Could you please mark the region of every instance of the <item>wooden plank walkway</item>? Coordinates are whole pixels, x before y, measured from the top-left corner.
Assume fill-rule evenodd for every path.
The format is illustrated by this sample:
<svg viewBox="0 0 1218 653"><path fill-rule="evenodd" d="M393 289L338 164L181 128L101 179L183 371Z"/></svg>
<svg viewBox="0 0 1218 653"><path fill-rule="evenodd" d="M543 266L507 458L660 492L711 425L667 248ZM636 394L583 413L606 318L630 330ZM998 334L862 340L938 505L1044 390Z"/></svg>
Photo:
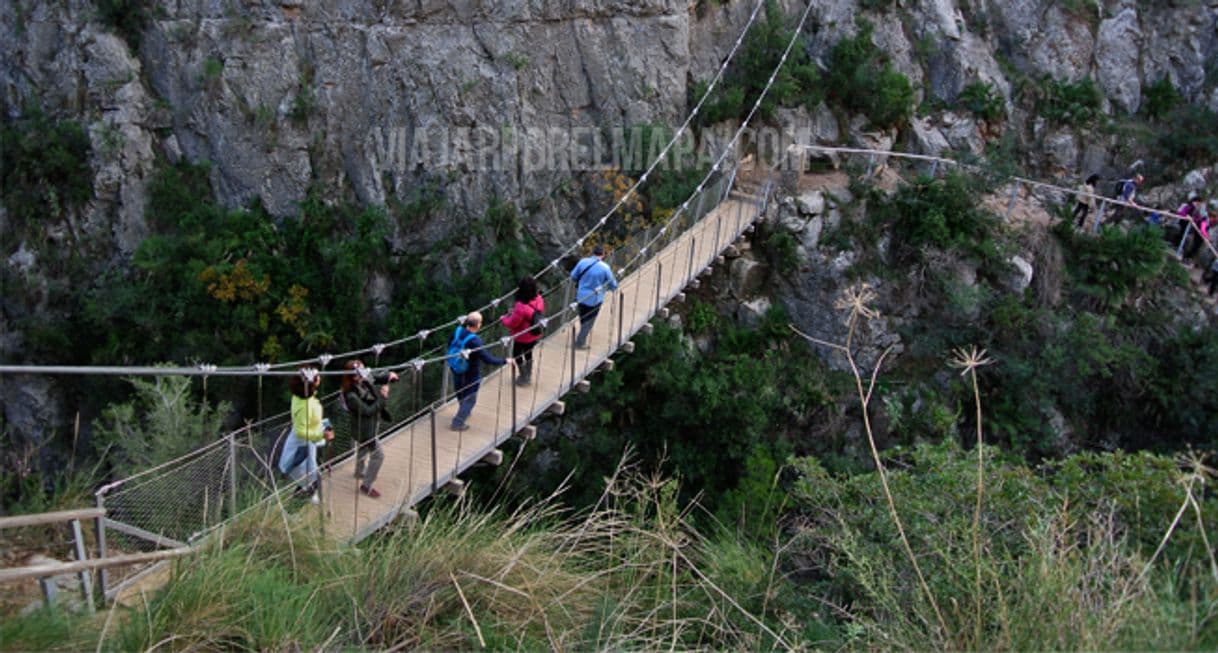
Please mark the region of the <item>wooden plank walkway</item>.
<svg viewBox="0 0 1218 653"><path fill-rule="evenodd" d="M554 319L545 338L535 347L533 385L516 387L510 368L486 369L467 432L455 432L447 428L457 408L453 400L381 438L386 458L375 485L383 496L373 500L357 492L359 482L354 476L354 461L349 459L335 466L325 485L323 507L337 537L360 541L476 464L572 390L651 320L656 313L704 270L753 223L761 209L758 202L731 196L620 282L618 291L607 296L589 339L589 350L573 350L573 331L579 327L576 319L556 328Z"/></svg>

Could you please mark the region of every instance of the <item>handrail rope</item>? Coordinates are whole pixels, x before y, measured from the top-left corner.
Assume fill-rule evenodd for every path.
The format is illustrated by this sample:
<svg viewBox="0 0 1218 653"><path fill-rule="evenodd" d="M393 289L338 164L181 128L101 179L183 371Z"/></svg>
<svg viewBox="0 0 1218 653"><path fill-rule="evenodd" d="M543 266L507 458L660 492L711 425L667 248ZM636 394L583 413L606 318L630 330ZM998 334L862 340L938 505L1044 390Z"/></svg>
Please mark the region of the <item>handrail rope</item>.
<svg viewBox="0 0 1218 653"><path fill-rule="evenodd" d="M1181 216L1170 210L1152 208L1125 202L1101 195L1081 192L1076 189L1062 187L1054 184L1013 175L1008 178L1034 187L1047 189L1068 194L1078 198L1087 198L1139 211L1148 215L1157 214L1165 218L1187 222L1186 229L1196 230L1188 216ZM975 171L984 171L984 166L966 163L951 159L928 155L858 148L849 148L804 144L805 149L837 153L878 155L943 163L971 169ZM1212 243L1203 238L1202 243L1218 258L1218 251Z"/></svg>
<svg viewBox="0 0 1218 653"><path fill-rule="evenodd" d="M271 364L259 363L249 366L208 366L204 369L180 366L153 367L149 366L0 365L0 374L74 374L152 376L216 376L235 377L261 375L290 376L297 373L294 368L316 362L336 358L344 359L382 351L417 339L421 341L435 333L460 323L460 317L434 327L423 329L411 335L388 342L337 354L325 354L315 357ZM595 225L534 276L539 278L558 266L563 258L575 251L591 236L606 224L609 219L637 190L666 156L698 114L722 78L765 2L758 0L747 22L701 97L685 120L649 167ZM476 310L487 311L510 297L515 291L509 291ZM340 376L346 371L322 372L323 376Z"/></svg>

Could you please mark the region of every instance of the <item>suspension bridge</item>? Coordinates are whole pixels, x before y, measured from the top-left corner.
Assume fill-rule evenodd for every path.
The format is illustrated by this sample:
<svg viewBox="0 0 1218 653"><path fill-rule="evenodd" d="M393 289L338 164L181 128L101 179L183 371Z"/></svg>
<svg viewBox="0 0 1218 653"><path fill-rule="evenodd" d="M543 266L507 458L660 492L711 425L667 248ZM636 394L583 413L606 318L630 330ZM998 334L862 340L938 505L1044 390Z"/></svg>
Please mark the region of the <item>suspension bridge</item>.
<svg viewBox="0 0 1218 653"><path fill-rule="evenodd" d="M298 511L316 511L326 529L340 540L356 542L379 530L437 492L463 490L461 475L479 463L500 464L504 456L500 447L511 438L533 439L537 431L533 423L546 412L563 413L567 394L588 390L598 370L614 366L614 357L633 351L636 334L650 330L653 319L667 317L667 306L701 283L766 213L773 182L764 178L743 184L733 152L774 80L773 73L749 114L698 187L669 220L632 235L607 261L620 277L618 291L608 294L585 350L573 347L578 325L572 283L557 258L536 276L552 280L546 286L546 335L535 347L533 384L518 386L511 368L498 368L485 375L467 432L447 428L456 407L442 349L456 320L402 339L353 352L273 365L227 368L206 365L178 368L42 366L41 373L138 375L255 376L260 380L293 375L300 364L314 364L329 378L342 372L326 369L330 362L360 356L374 358L372 369L399 371L402 377L389 394L392 422L379 425L385 460L376 484L382 495L375 499L360 494L347 423L333 394L324 399L325 411L339 431L324 470L320 506L298 505ZM177 459L101 487L96 494L96 507L54 517L72 522L78 545L73 572L97 569L100 592L111 599L135 588L153 588L161 582L152 567L113 583L105 561L148 562L187 552L229 522L293 491L276 470L276 455L290 426L290 416L281 414L259 419ZM943 158L859 149L807 146L807 150L866 158L868 178L879 161L898 160L931 167L930 174L957 162ZM759 3L704 96L660 156L594 228L600 230L647 177L689 125L723 73L757 15ZM511 305L507 294L481 308L489 317L481 335L492 352L506 357L512 340L494 318ZM1023 193L1042 192L1055 197L1078 197L1078 191L1028 179L1012 178L1008 214ZM80 520L93 520L96 530L96 558L91 561L81 545ZM65 572L66 567L0 571L0 582ZM419 356L382 366L385 352L417 342ZM31 373L16 366L0 366L0 373ZM585 234L565 254L579 251L589 237ZM793 37L775 71L781 67L794 41Z"/></svg>

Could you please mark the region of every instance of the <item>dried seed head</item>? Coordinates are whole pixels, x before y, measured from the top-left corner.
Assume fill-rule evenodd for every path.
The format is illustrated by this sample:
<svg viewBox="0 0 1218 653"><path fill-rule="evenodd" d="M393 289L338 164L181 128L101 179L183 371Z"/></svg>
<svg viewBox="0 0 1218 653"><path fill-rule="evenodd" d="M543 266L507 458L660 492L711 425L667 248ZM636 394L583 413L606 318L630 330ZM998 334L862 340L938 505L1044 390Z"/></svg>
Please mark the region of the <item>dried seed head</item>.
<svg viewBox="0 0 1218 653"><path fill-rule="evenodd" d="M852 318L857 316L867 319L879 318L879 311L870 307L869 304L877 298L877 294L870 284L861 282L844 290L841 297L835 303L835 308L844 311L849 311Z"/></svg>
<svg viewBox="0 0 1218 653"><path fill-rule="evenodd" d="M971 346L967 351L962 347L955 349L948 363L953 367L961 370L961 376L980 367L994 363L993 359L988 358L986 350L978 350L975 346Z"/></svg>

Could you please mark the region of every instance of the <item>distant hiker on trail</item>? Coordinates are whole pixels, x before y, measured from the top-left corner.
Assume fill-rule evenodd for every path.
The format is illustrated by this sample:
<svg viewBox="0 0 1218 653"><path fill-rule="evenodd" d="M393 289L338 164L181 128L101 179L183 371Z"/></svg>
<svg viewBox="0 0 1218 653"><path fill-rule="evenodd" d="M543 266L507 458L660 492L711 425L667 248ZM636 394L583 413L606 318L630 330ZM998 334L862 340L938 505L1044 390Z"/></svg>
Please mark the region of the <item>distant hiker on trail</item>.
<svg viewBox="0 0 1218 653"><path fill-rule="evenodd" d="M1192 258L1205 241L1209 240L1209 222L1204 206L1204 199L1200 197L1195 197L1184 203L1177 209L1176 214L1182 218L1181 225L1183 239L1186 243L1183 254L1183 258L1188 259Z"/></svg>
<svg viewBox="0 0 1218 653"><path fill-rule="evenodd" d="M533 355L532 350L543 335L541 322L545 317L544 297L538 292L536 280L531 276L525 276L519 283L512 310L501 318L502 323L513 338L512 351L511 355L517 364L518 376L516 382L518 386L528 386L531 382Z"/></svg>
<svg viewBox="0 0 1218 653"><path fill-rule="evenodd" d="M448 364L453 373L453 379L459 404L458 410L451 423L450 429L456 431L464 431L469 428L467 421L476 403L480 382L480 363L484 362L490 365L514 365L514 361L510 358L506 360L492 355L484 348L484 343L477 334L482 325L483 318L480 312L475 311L468 314L455 331L449 345L448 356ZM464 357L462 351L467 352Z"/></svg>
<svg viewBox="0 0 1218 653"><path fill-rule="evenodd" d="M1117 180L1115 188L1117 192L1115 197L1120 203L1126 207L1125 212L1131 212L1136 215L1139 211L1139 206L1136 201L1137 193L1144 180L1143 175L1139 173L1130 178ZM1116 222L1123 218L1122 211L1116 210L1113 215L1112 222Z"/></svg>
<svg viewBox="0 0 1218 653"><path fill-rule="evenodd" d="M1083 227L1085 219L1090 212L1095 212L1096 208L1096 199L1094 196L1096 192L1095 184L1099 181L1099 175L1092 174L1077 188L1076 203L1072 213L1072 219L1076 219L1076 226L1079 228Z"/></svg>
<svg viewBox="0 0 1218 653"><path fill-rule="evenodd" d="M392 419L386 405L390 389L388 384L398 380L398 375L393 372L374 374L357 359L346 362L347 373L341 379L343 401L349 412L350 432L356 451L355 477L361 480L359 490L371 498L377 498L381 495L374 485L384 459L384 454L377 437L381 420L387 423Z"/></svg>
<svg viewBox="0 0 1218 653"><path fill-rule="evenodd" d="M318 369L305 367L299 370L297 374L289 378L289 388L292 394L291 409L292 428L287 437L280 458L279 467L282 472L296 481L302 494L308 494L310 503L319 504L317 452L318 448L334 438L334 432L328 420L323 417L323 407L316 394L321 382L321 377Z"/></svg>
<svg viewBox="0 0 1218 653"><path fill-rule="evenodd" d="M598 244L594 248L591 255L579 261L573 269L570 276L577 284L576 298L581 326L574 345L578 349L588 349L587 339L592 329L607 290L617 290L618 284L609 265L604 262L605 250L603 246Z"/></svg>

